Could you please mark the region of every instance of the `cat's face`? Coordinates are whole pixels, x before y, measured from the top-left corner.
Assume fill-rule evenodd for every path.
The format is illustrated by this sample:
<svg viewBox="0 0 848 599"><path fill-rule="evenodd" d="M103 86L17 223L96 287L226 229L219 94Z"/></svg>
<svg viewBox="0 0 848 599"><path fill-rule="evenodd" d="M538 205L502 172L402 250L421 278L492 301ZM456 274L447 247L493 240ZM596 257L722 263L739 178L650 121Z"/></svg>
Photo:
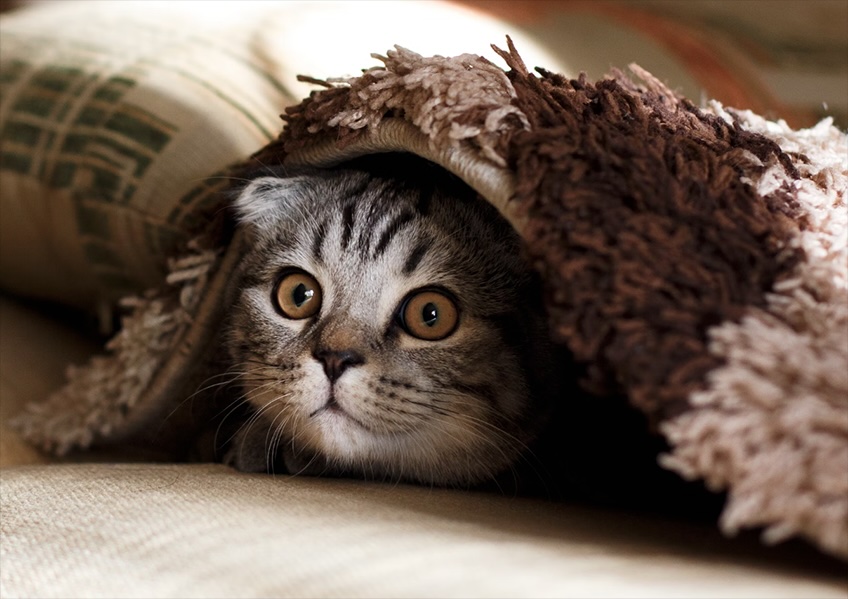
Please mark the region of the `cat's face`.
<svg viewBox="0 0 848 599"><path fill-rule="evenodd" d="M472 195L452 197L436 186L408 189L399 183L353 171L329 171L320 175L288 178L261 177L248 185L235 203L243 226L248 228L252 245L241 266L241 291L234 305L229 338L234 367L242 372L245 394L258 416L237 441L235 464L244 469L262 469L280 451L290 471L346 473L445 484L480 482L509 466L530 438L534 407L526 360L540 345L541 314L526 290L529 279L515 233L503 222L494 222L494 209Z"/></svg>

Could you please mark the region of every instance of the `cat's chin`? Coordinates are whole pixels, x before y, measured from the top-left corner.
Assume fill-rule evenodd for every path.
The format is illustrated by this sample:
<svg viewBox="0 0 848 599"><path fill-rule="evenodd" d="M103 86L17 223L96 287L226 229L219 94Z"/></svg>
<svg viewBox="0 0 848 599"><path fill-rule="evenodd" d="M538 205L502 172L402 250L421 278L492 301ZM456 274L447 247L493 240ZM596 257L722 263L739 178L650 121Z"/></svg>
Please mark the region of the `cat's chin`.
<svg viewBox="0 0 848 599"><path fill-rule="evenodd" d="M332 415L333 422L322 423L325 427L320 435L312 436L316 447L283 457L288 472L295 474L345 476L369 479L397 481L452 487L465 487L489 480L497 473L495 460L490 456L476 455L472 447L464 451L454 451L451 455L428 452L422 453L423 448L440 446L412 433L400 433L396 435L376 434L348 420L342 415Z"/></svg>
<svg viewBox="0 0 848 599"><path fill-rule="evenodd" d="M243 472L282 472L300 476L349 477L373 480L399 481L449 487L466 487L492 479L496 473L489 469L493 464L491 459L485 460L482 456L474 457L473 452L457 453L453 456L424 455L410 456L410 447L404 444L410 442L419 448L427 445L422 440L379 437L359 427L341 414L327 414L329 422L322 422L323 430L314 430L300 437L311 441L308 445L293 446L289 441L281 443L277 455L269 455L264 435L249 434L241 430L223 461Z"/></svg>
<svg viewBox="0 0 848 599"><path fill-rule="evenodd" d="M322 429L327 429L332 435L332 431L337 431L341 432L349 430L350 428L365 431L372 435L378 434L374 429L336 403L328 403L321 408L313 412L309 415L309 419L315 421L319 421Z"/></svg>
<svg viewBox="0 0 848 599"><path fill-rule="evenodd" d="M280 413L281 420L290 424L274 444L279 450L268 446L268 432L279 415L269 415L241 431L226 461L241 471L287 473L295 475L355 477L376 480L401 481L431 485L467 487L490 480L517 457L517 447L507 444L497 446L490 440L475 444L470 441L481 438L464 429L462 420L442 422L440 426L423 426L388 429L362 419L354 406L348 407L346 403L334 401L331 396L315 396L306 404L311 406Z"/></svg>

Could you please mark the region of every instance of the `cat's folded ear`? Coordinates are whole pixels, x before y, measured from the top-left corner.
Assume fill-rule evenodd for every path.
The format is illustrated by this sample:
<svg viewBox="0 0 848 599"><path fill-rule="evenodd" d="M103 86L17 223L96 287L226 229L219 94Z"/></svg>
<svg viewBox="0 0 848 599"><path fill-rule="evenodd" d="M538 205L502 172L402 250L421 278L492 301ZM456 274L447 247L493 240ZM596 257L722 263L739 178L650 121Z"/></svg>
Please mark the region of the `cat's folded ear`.
<svg viewBox="0 0 848 599"><path fill-rule="evenodd" d="M307 177L280 178L276 177L260 177L252 181L239 193L233 204L239 222L260 229L264 229L274 224L293 205L298 203L304 196L308 190Z"/></svg>

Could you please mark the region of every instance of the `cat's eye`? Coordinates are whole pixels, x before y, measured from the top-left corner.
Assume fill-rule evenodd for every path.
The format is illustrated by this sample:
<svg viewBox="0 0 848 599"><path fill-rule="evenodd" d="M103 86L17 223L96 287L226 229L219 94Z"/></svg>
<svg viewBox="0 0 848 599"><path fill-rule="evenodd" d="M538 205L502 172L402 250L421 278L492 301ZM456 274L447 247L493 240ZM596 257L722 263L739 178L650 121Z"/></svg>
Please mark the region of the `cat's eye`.
<svg viewBox="0 0 848 599"><path fill-rule="evenodd" d="M315 278L304 272L292 272L283 276L278 283L273 295L276 306L283 315L291 319L304 319L316 315L321 308L322 298L321 288Z"/></svg>
<svg viewBox="0 0 848 599"><path fill-rule="evenodd" d="M411 335L420 339L434 341L444 339L454 332L457 326L459 318L458 310L454 301L446 295L438 291L432 290L422 290L408 297L401 307L399 317L401 325L405 331Z"/></svg>

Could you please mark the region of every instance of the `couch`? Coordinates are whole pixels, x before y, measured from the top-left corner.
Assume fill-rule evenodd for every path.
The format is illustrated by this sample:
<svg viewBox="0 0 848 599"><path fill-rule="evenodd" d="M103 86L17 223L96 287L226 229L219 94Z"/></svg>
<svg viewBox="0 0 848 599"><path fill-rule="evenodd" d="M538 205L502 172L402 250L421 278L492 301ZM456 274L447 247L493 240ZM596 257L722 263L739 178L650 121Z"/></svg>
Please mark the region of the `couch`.
<svg viewBox="0 0 848 599"><path fill-rule="evenodd" d="M592 5L570 14L574 7L531 2L536 13L511 14L504 3L417 4L392 8L366 3L269 5L237 3L200 15L196 4L45 3L17 9L3 16L3 73L13 73L13 54L41 65L93 56L98 80L119 85L128 72L137 78L133 87L122 91L125 105L145 108L174 141L164 150L137 151L129 170L149 158L149 170L137 177L132 210L109 215L109 224L135 251L73 227L75 208L96 204L97 198L75 196L84 167L97 174L95 148L80 157L70 185L48 185L5 159L2 184L2 302L0 306L0 596L5 597L565 597L845 597L848 590L843 564L799 540L765 547L754 530L730 539L721 536L714 524L654 513L475 492L347 480L241 474L219 464L176 464L145 448L109 447L57 457L36 450L5 424L26 405L39 402L64 384L67 364L80 364L100 350L119 296L157 283L165 265L152 259L190 219L190 210L162 216L162 197L186 198L183 207L204 201L203 179L265 144L278 128L277 113L310 91L297 72L323 77L355 72L369 53L399 42L425 54L482 51L509 27L525 58L563 72L581 70L582 57L550 40L550 24L569 17L620 33L625 5L609 4L609 15ZM725 101L748 102L759 111L784 110L801 127L817 117L818 106L778 98L785 87L755 94L729 84L735 75L686 71L684 61L635 26L629 33L632 53L639 54L637 41L652 40L635 60L656 61L653 72L718 95L732 93ZM647 9L629 13L645 31L668 33L672 17L691 25L696 15L660 15ZM424 16L455 32L449 43L421 33ZM326 51L327 40L351 30L349 51L342 56ZM277 78L272 82L245 66L244 56L257 57ZM27 129L4 128L5 150L27 138ZM204 83L225 70L227 74L214 90ZM22 110L4 93L3 112ZM140 223L132 220L140 205L149 217ZM92 92L108 101L114 87ZM28 201L49 194L49 204ZM845 64L836 66L837 76L846 77ZM183 33L188 19L195 26L190 35ZM692 47L708 38L698 32ZM138 246L152 251L136 256Z"/></svg>

